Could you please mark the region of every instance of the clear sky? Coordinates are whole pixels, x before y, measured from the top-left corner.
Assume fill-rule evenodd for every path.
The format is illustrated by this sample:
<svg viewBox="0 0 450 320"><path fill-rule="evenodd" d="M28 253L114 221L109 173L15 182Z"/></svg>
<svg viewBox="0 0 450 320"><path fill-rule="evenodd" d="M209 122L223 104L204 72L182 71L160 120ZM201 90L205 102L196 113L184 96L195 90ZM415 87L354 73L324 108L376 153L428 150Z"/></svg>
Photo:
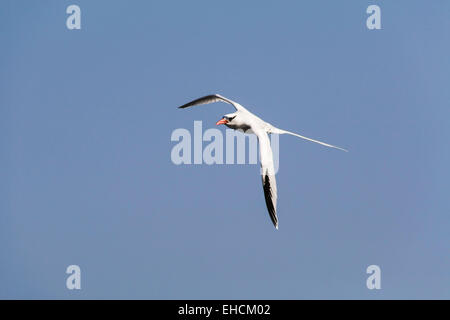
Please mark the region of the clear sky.
<svg viewBox="0 0 450 320"><path fill-rule="evenodd" d="M450 298L450 199L449 195L450 131L450 1L98 1L1 1L0 5L0 298L149 298L253 298L257 299L350 298L367 299ZM275 126L350 149L349 154L288 136L280 136L280 167L277 175L279 230L274 229L265 206L258 165L173 165L170 156L173 145L170 135L177 128L193 129L193 120L202 120L204 129L215 127L217 119L234 110L224 103L180 111L177 106L209 93L219 93L237 101ZM373 3L381 6L381 30L366 29L366 8ZM73 3L81 7L81 30L66 29L66 8ZM66 267L73 264L81 266L81 290L66 289ZM366 289L366 268L374 264L381 267L381 290Z"/></svg>

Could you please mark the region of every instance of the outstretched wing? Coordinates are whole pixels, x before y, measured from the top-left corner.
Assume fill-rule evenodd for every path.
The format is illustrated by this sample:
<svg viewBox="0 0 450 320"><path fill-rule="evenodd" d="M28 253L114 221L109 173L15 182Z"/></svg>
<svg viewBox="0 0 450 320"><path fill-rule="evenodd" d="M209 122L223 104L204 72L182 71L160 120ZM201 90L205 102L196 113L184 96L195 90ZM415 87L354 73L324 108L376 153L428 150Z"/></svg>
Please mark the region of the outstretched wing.
<svg viewBox="0 0 450 320"><path fill-rule="evenodd" d="M179 107L180 108L187 108L193 106L205 104L208 104L220 101L230 104L237 110L246 110L244 107L237 103L231 100L217 94L212 94L214 95L208 95L192 101Z"/></svg>
<svg viewBox="0 0 450 320"><path fill-rule="evenodd" d="M276 211L277 201L277 190L274 167L272 150L270 145L270 141L266 131L259 130L254 133L257 135L259 141L260 157L261 169L262 181L266 205L271 219L275 227L278 229L278 220Z"/></svg>

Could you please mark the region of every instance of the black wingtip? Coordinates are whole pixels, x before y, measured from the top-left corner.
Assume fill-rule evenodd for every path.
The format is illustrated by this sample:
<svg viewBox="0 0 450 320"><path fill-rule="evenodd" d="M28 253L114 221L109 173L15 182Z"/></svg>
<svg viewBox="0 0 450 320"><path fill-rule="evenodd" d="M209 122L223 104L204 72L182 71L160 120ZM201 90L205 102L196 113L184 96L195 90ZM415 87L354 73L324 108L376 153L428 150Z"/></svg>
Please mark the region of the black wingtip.
<svg viewBox="0 0 450 320"><path fill-rule="evenodd" d="M211 95L204 96L200 98L194 100L183 105L177 108L185 109L183 108L185 108L201 104L210 103L216 101L206 101L209 99L219 99L224 101L226 102L228 101L219 95L215 94L211 94Z"/></svg>
<svg viewBox="0 0 450 320"><path fill-rule="evenodd" d="M265 173L263 181L263 185L265 200L268 211L270 217L272 222L276 229L278 229L278 219L276 214L276 210L273 204L271 196L271 189L269 176Z"/></svg>

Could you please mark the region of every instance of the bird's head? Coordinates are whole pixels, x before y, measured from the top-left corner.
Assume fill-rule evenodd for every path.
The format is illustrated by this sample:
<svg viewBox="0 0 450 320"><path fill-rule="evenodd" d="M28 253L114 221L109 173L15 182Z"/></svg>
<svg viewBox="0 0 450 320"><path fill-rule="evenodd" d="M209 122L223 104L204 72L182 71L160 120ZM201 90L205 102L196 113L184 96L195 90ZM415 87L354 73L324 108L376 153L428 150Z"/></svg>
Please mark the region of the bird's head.
<svg viewBox="0 0 450 320"><path fill-rule="evenodd" d="M236 115L234 112L233 114L229 114L225 115L218 121L217 121L216 125L225 124L225 125L229 124L235 119Z"/></svg>

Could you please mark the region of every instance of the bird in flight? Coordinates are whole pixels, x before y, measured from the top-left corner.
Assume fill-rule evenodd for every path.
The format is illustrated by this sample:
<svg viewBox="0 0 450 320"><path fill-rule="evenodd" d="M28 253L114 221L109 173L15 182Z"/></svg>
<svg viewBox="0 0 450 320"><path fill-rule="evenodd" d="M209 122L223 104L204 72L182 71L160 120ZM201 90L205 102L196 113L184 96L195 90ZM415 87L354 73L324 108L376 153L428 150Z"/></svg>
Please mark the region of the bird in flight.
<svg viewBox="0 0 450 320"><path fill-rule="evenodd" d="M270 144L268 134L288 134L332 148L347 151L345 149L335 146L294 133L277 128L261 119L249 111L238 103L217 94L212 94L192 101L179 107L182 109L198 105L208 104L216 102L224 102L232 105L237 111L233 113L224 115L215 125L223 124L232 129L237 130L241 130L245 133L254 134L257 136L259 143L260 159L262 182L266 205L271 219L276 229L278 229L277 204L277 188L276 184L272 150Z"/></svg>

